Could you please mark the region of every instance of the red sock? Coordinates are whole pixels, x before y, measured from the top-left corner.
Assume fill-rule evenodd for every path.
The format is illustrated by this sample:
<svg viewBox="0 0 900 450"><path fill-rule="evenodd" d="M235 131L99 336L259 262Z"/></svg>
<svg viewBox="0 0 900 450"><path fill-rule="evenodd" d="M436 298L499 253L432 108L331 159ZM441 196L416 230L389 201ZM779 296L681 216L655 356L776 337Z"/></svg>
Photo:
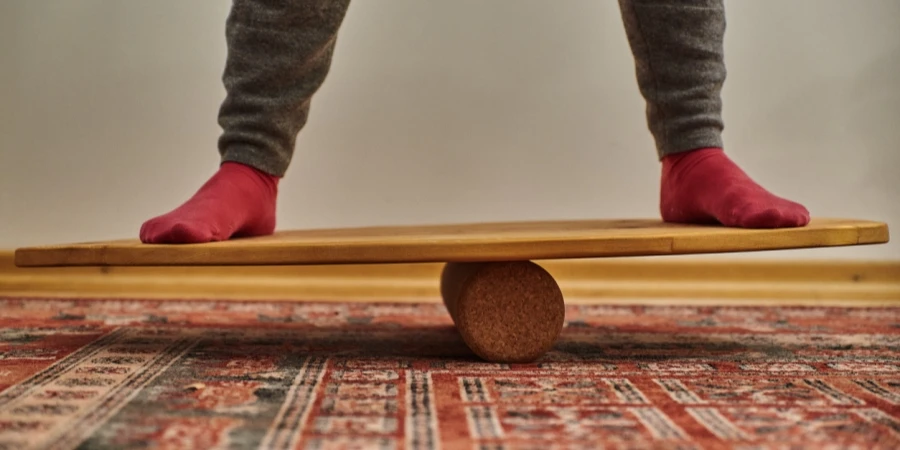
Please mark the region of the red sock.
<svg viewBox="0 0 900 450"><path fill-rule="evenodd" d="M274 231L278 179L243 164L226 162L219 169L190 199L176 209L166 214L149 220L142 225L139 238L145 243L201 243L226 240L232 237L269 235Z"/></svg>
<svg viewBox="0 0 900 450"><path fill-rule="evenodd" d="M746 228L776 228L801 227L809 223L810 215L805 207L797 203L775 196L753 181L748 175L726 156L721 148L706 148L665 157L662 162L661 200L660 205L663 220L668 222L698 224L718 223L724 226Z"/></svg>

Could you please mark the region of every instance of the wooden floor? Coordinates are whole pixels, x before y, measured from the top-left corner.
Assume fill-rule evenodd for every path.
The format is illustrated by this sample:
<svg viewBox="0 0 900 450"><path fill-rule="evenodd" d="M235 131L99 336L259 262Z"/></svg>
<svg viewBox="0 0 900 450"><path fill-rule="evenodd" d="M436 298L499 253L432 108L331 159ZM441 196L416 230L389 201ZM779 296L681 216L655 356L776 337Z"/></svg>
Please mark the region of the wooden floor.
<svg viewBox="0 0 900 450"><path fill-rule="evenodd" d="M716 305L774 304L863 306L900 305L900 261L850 261L682 260L666 258L618 258L544 261L540 263L558 280L568 304L645 303ZM13 252L0 252L0 296L13 297L204 299L234 300L396 302L440 302L438 279L442 265L435 263L410 264L278 266L95 267L15 267Z"/></svg>

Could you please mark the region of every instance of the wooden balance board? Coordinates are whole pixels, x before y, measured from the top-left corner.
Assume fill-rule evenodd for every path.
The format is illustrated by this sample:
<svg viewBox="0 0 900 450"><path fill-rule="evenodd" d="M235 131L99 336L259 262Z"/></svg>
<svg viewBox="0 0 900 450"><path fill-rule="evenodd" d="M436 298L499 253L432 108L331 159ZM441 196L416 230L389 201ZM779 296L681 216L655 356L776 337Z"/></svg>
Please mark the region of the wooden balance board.
<svg viewBox="0 0 900 450"><path fill-rule="evenodd" d="M880 244L889 242L889 230L885 223L860 220L815 218L806 227L757 230L709 226L670 224L655 220L609 220L531 221L446 225L400 226L282 231L273 235L202 244L149 245L135 240L124 240L23 248L16 250L15 263L21 267L93 265L108 266L164 265L278 265L333 264L446 263L440 279L440 294L461 336L475 354L488 361L508 363L527 362L537 359L552 347L564 326L564 298L554 278L534 261L553 259L698 254Z"/></svg>

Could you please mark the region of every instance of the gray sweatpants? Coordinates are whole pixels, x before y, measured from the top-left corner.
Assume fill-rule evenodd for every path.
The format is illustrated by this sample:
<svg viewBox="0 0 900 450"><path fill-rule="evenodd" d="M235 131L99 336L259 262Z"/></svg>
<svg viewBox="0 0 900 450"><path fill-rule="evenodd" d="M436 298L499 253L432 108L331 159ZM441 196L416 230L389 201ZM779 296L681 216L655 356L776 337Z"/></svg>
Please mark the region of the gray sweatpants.
<svg viewBox="0 0 900 450"><path fill-rule="evenodd" d="M228 54L223 78L227 96L220 109L219 122L224 131L218 142L223 161L241 162L276 176L283 176L292 160L297 135L307 122L312 97L324 81L329 71L339 29L351 0L234 0L226 25ZM704 147L720 147L723 127L720 92L726 76L723 51L725 20L723 0L619 0L626 35L634 57L638 87L646 103L646 121L656 144L658 157Z"/></svg>

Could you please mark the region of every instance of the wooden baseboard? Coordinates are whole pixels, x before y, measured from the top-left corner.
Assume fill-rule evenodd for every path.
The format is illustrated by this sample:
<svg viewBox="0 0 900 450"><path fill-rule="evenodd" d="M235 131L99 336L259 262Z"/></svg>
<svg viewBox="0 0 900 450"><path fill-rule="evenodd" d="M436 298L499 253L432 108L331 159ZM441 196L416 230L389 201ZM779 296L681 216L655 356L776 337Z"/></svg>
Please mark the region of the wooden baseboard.
<svg viewBox="0 0 900 450"><path fill-rule="evenodd" d="M540 262L558 281L569 303L787 304L900 305L900 261L818 261L674 260L667 258L614 258L610 259L558 260ZM249 300L290 301L349 301L440 302L438 280L442 266L437 264L339 265L303 266L88 267L21 268L14 266L13 252L0 252L0 297L58 297Z"/></svg>

